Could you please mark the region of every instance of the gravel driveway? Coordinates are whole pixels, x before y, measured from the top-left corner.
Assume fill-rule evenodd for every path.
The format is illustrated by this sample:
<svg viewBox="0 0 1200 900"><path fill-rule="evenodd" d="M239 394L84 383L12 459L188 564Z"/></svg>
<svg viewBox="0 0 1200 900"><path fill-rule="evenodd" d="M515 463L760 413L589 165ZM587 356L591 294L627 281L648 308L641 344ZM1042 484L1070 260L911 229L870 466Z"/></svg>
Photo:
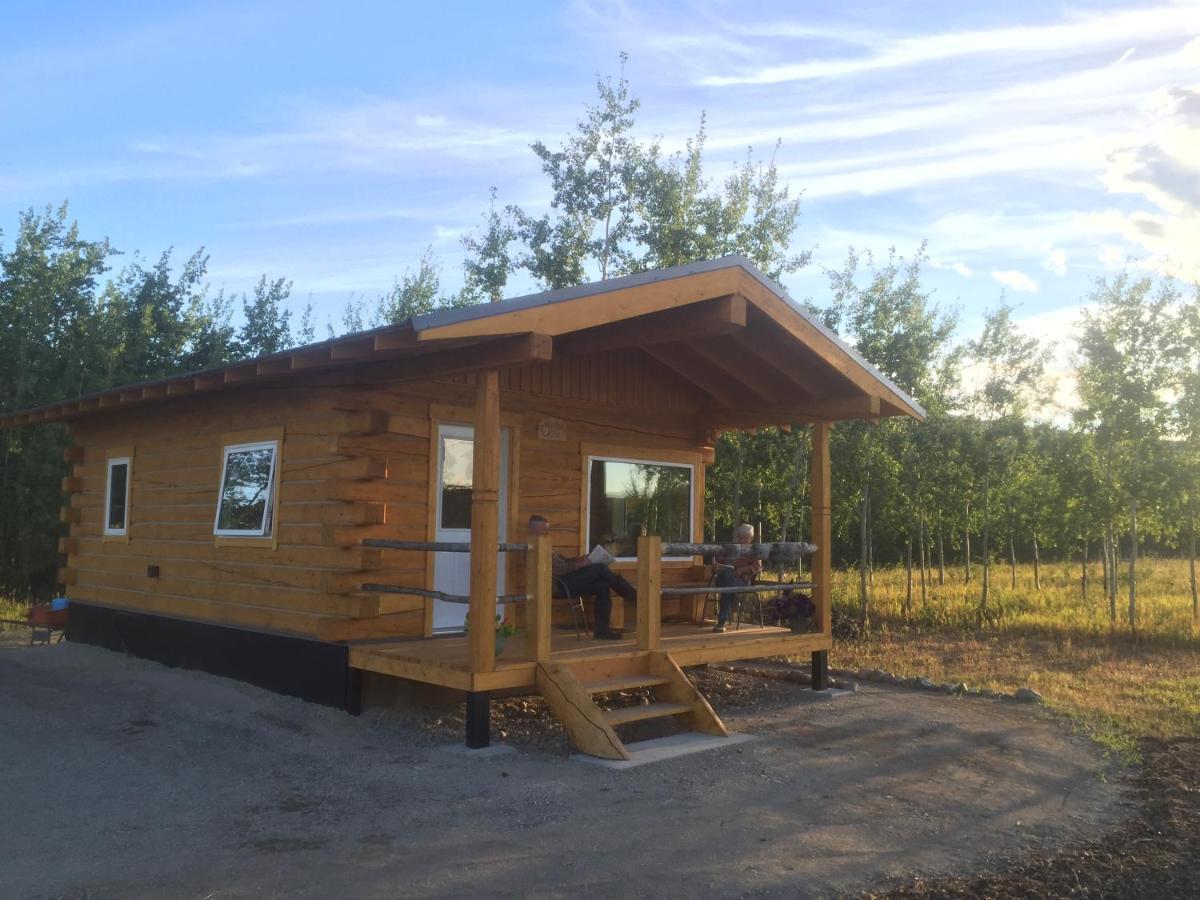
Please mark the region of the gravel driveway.
<svg viewBox="0 0 1200 900"><path fill-rule="evenodd" d="M523 741L521 728L506 729L518 752L482 758L450 749L462 739L455 716L376 710L359 718L205 674L176 670L87 646L65 644L48 648L0 647L0 897L225 897L568 896L829 896L919 873L974 871L1001 857L1094 834L1129 814L1121 786L1093 747L1035 708L871 687L831 700L793 683L708 673L702 681L730 728L762 737L755 742L617 773L571 760L551 740Z"/></svg>

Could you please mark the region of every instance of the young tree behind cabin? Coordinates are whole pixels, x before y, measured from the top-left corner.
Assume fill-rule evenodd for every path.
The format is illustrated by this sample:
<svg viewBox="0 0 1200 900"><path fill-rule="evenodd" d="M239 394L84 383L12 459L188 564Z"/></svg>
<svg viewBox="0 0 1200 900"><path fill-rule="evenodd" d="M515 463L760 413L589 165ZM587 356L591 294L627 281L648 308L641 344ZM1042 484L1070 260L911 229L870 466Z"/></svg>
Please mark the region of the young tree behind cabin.
<svg viewBox="0 0 1200 900"><path fill-rule="evenodd" d="M1172 329L1180 292L1170 279L1157 285L1151 277L1131 279L1125 275L1098 283L1092 298L1093 310L1083 312L1079 345L1078 383L1081 405L1075 416L1082 426L1089 429L1108 460L1114 510L1122 506L1127 510L1130 542L1128 615L1130 630L1137 632L1137 509L1155 498L1156 486L1161 480L1163 449L1171 418L1165 391L1171 383L1175 336Z"/></svg>
<svg viewBox="0 0 1200 900"><path fill-rule="evenodd" d="M998 306L986 314L983 330L979 338L968 343L967 352L968 364L975 369L976 385L969 395L967 404L982 428L983 495L982 500L983 529L982 538L983 573L978 616L981 622L987 617L990 586L991 488L993 472L999 463L1006 474L1013 455L1012 450L997 453L995 449L1001 427L1009 432L1029 414L1041 406L1044 393L1041 386L1051 348L1045 347L1035 338L1022 335L1012 319L1013 308L1002 298ZM1012 440L1004 442L1006 447L1012 448Z"/></svg>

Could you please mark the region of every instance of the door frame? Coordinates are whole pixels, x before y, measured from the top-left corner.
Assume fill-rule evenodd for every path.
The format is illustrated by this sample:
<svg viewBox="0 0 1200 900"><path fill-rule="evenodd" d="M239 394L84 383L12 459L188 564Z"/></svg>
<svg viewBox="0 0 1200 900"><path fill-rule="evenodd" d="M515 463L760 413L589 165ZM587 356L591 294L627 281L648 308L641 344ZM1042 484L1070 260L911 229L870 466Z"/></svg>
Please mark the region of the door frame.
<svg viewBox="0 0 1200 900"><path fill-rule="evenodd" d="M426 528L426 540L432 542L436 540L440 488L439 479L439 429L441 425L456 425L474 427L475 412L473 407L438 404L431 403L429 408L428 481ZM509 541L524 535L520 502L521 415L501 410L500 425L509 429L508 514L508 529ZM518 553L504 553L502 559L505 569L506 585L512 586L518 570ZM425 589L435 590L435 555L428 551L425 555ZM424 606L423 636L434 637L433 624L434 600L426 599Z"/></svg>

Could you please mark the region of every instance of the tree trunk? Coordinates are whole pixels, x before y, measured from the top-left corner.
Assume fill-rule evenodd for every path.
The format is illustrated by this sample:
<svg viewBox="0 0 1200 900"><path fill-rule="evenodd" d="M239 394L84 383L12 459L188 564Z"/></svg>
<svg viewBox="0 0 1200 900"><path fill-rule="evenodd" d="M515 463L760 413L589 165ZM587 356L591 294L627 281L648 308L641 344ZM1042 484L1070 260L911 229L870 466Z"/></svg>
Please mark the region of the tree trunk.
<svg viewBox="0 0 1200 900"><path fill-rule="evenodd" d="M1015 592L1017 583L1017 563L1015 551L1015 542L1010 532L1010 538L1009 542L1010 546L1010 587Z"/></svg>
<svg viewBox="0 0 1200 900"><path fill-rule="evenodd" d="M1040 574L1040 560L1038 538L1036 530L1034 530L1032 535L1033 545L1034 581L1035 590L1039 592L1042 588Z"/></svg>
<svg viewBox="0 0 1200 900"><path fill-rule="evenodd" d="M911 536L906 539L906 573L907 577L906 586L906 595L904 611L906 618L911 614L913 587L912 554L912 543Z"/></svg>
<svg viewBox="0 0 1200 900"><path fill-rule="evenodd" d="M971 557L970 524L969 520L970 510L970 501L967 501L965 507L964 548L964 554L963 554L965 574L965 582L969 584L972 578Z"/></svg>
<svg viewBox="0 0 1200 900"><path fill-rule="evenodd" d="M945 586L945 560L943 536L941 523L939 519L937 535L937 544L939 571L939 586Z"/></svg>
<svg viewBox="0 0 1200 900"><path fill-rule="evenodd" d="M1129 590L1128 613L1131 632L1136 636L1137 631L1136 610L1136 567L1138 551L1138 529L1137 516L1138 508L1136 499L1131 501L1130 509L1131 515L1131 542L1129 560Z"/></svg>
<svg viewBox="0 0 1200 900"><path fill-rule="evenodd" d="M1110 572L1112 564L1111 551L1107 536L1101 537L1102 584L1103 594L1107 601L1109 598L1111 579Z"/></svg>
<svg viewBox="0 0 1200 900"><path fill-rule="evenodd" d="M1083 603L1086 605L1088 601L1088 553L1089 547L1086 537L1083 541L1081 557L1081 587Z"/></svg>
<svg viewBox="0 0 1200 900"><path fill-rule="evenodd" d="M1110 518L1108 525L1107 538L1108 557L1109 561L1108 570L1108 580L1106 587L1110 610L1110 619L1112 626L1116 627L1117 617L1116 599L1117 595L1117 576L1116 571L1118 560L1118 549L1114 535L1114 527Z"/></svg>
<svg viewBox="0 0 1200 900"><path fill-rule="evenodd" d="M1194 622L1200 622L1200 598L1198 598L1197 570L1196 565L1196 505L1194 497L1190 506L1189 525L1189 565L1193 618Z"/></svg>
<svg viewBox="0 0 1200 900"><path fill-rule="evenodd" d="M922 605L923 609L927 606L927 564L926 532L923 517L919 521L919 558L921 569L920 581Z"/></svg>
<svg viewBox="0 0 1200 900"><path fill-rule="evenodd" d="M869 485L864 485L864 491L860 506L860 571L859 575L860 605L860 623L864 629L869 625L869 584L868 580L869 558L868 524L867 519Z"/></svg>
<svg viewBox="0 0 1200 900"><path fill-rule="evenodd" d="M980 611L980 620L982 621L987 610L990 586L990 550L989 546L990 528L990 506L989 487L990 473L985 473L984 486L984 517L982 533L982 577Z"/></svg>
<svg viewBox="0 0 1200 900"><path fill-rule="evenodd" d="M739 436L738 446L736 456L733 492L733 518L732 527L736 528L741 522L741 491L744 462L744 436Z"/></svg>

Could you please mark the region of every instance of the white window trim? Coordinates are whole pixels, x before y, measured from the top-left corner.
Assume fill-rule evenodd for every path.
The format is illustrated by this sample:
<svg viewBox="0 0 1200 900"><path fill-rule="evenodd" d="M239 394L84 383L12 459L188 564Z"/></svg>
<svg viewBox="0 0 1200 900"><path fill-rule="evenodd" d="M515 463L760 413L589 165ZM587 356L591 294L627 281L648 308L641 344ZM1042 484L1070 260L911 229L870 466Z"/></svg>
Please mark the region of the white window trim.
<svg viewBox="0 0 1200 900"><path fill-rule="evenodd" d="M104 528L103 532L105 536L127 536L129 524L129 504L131 492L131 478L132 466L130 457L116 457L107 460L106 471L106 482L104 512ZM111 514L112 469L119 465L125 465L126 469L124 515L123 527L119 528L110 528Z"/></svg>
<svg viewBox="0 0 1200 900"><path fill-rule="evenodd" d="M588 455L587 460L587 501L584 521L582 526L585 534L590 542L586 552L590 551L591 493L590 487L592 464L596 461L640 464L686 468L690 471L689 485L688 512L689 516L688 541L693 543L695 532L696 468L694 464L648 458L636 458L600 455ZM688 556L663 556L662 561L689 561L694 557ZM617 562L636 562L637 556L614 557Z"/></svg>
<svg viewBox="0 0 1200 900"><path fill-rule="evenodd" d="M276 512L274 493L276 486L276 473L279 457L279 440L269 440L227 445L223 446L221 473L219 481L213 535L224 537L270 537L274 534L273 523ZM223 529L219 527L228 458L232 453L256 450L270 449L272 453L272 460L264 512L264 521L259 529Z"/></svg>

